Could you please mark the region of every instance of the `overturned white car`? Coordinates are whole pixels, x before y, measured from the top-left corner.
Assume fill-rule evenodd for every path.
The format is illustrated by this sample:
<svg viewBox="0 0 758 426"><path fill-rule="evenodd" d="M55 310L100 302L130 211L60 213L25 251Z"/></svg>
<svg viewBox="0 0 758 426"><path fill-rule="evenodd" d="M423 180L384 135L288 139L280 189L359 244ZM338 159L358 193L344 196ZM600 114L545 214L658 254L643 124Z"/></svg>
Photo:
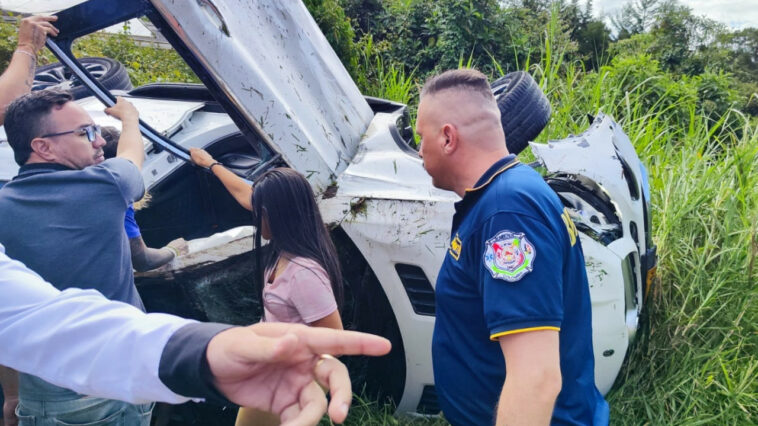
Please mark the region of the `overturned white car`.
<svg viewBox="0 0 758 426"><path fill-rule="evenodd" d="M251 218L211 175L187 162L189 147L202 147L240 176L250 180L270 167L287 165L303 173L312 184L339 251L345 280L346 302L343 317L348 328L380 334L393 341L393 353L378 359L356 358L347 360L356 383L364 383L366 393L391 397L401 412L437 413L430 349L435 316L434 284L447 247L456 194L434 188L416 152L407 107L399 103L363 97L301 2L206 0L196 2L91 0L69 1L71 8L58 12L60 35L47 44L64 64L41 69L39 85L85 85L94 96L78 100L100 125L119 125L102 113L103 103L114 102L108 88L126 97L139 108L147 156L142 174L153 201L136 215L147 244L155 247L180 236L191 240L191 253L163 269L136 276L138 287L149 310L169 312L205 320L244 324L256 321L260 311L253 281L255 263L251 255ZM624 131L610 118L599 113L586 133L546 144L530 143L537 167L565 204L578 228L586 257L593 311L593 334L598 388L604 393L612 387L638 326L638 319L655 263L655 249L650 238L650 207L646 172ZM113 62L76 60L70 49L75 38L136 17L148 18L194 70L204 85L156 84L139 87L103 87L103 76L113 72ZM492 85L500 102L510 150L517 152L544 127L545 105L529 106L540 101L524 74L515 74ZM7 142L0 142L0 186L18 171ZM516 104L535 115L508 114Z"/></svg>

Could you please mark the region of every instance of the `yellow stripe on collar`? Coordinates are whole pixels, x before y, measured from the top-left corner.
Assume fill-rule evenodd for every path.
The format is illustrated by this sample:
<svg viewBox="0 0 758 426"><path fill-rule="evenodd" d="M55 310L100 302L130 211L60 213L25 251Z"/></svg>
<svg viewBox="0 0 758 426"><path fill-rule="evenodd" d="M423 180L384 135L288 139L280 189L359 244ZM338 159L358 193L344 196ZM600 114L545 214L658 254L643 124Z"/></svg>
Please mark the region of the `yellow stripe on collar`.
<svg viewBox="0 0 758 426"><path fill-rule="evenodd" d="M469 188L465 189L466 193L477 191L485 187L492 182L493 179L497 176L515 165L519 164L519 159L514 159L491 175L487 181L473 188Z"/></svg>
<svg viewBox="0 0 758 426"><path fill-rule="evenodd" d="M542 326L538 327L533 327L513 330L497 333L490 336L490 341L495 341L499 338L508 335L526 332L545 330L561 331L559 327L549 326Z"/></svg>

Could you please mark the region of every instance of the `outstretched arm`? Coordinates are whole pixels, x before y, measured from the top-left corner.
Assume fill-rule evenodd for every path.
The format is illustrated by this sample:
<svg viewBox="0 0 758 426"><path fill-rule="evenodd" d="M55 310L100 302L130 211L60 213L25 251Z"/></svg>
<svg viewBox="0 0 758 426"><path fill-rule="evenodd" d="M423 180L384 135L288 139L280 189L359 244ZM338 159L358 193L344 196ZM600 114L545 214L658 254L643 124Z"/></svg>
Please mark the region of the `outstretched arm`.
<svg viewBox="0 0 758 426"><path fill-rule="evenodd" d="M157 249L147 247L141 236L129 239L130 249L133 268L138 272L142 272L152 270L169 263L176 256L175 252L166 247Z"/></svg>
<svg viewBox="0 0 758 426"><path fill-rule="evenodd" d="M58 30L50 23L57 20L57 16L33 16L22 19L20 24L17 47L13 54L8 67L0 77L0 126L4 123L5 112L9 104L17 98L30 92L34 81L37 57L37 53L43 48L48 35L57 36Z"/></svg>
<svg viewBox="0 0 758 426"><path fill-rule="evenodd" d="M69 289L61 292L19 262L9 259L0 244L0 342L14 342L4 346L0 353L0 364L24 372L36 375L51 383L85 394L134 402L160 401L174 403L186 402L191 395L183 396L172 391L159 379L156 369L166 342L176 331L196 322L162 314L145 314L131 305L110 301L94 290Z"/></svg>
<svg viewBox="0 0 758 426"><path fill-rule="evenodd" d="M190 152L193 163L201 167L208 168L222 183L239 204L243 206L246 210L252 211L252 202L253 188L244 180L213 159L213 157L204 150L197 148L191 148Z"/></svg>
<svg viewBox="0 0 758 426"><path fill-rule="evenodd" d="M327 407L326 398L316 382L323 384L332 393L328 411L334 421L343 422L352 396L347 368L337 360L322 354L348 354L383 355L390 351L390 342L378 336L290 324L262 323L243 328L217 324L200 323L165 314L146 314L131 305L107 300L94 290L69 289L60 292L21 264L8 258L0 244L0 342L15 342L0 351L0 364L36 375L50 382L85 394L135 403L153 401L180 403L192 398L225 398L238 404L276 413L287 426L317 424Z"/></svg>

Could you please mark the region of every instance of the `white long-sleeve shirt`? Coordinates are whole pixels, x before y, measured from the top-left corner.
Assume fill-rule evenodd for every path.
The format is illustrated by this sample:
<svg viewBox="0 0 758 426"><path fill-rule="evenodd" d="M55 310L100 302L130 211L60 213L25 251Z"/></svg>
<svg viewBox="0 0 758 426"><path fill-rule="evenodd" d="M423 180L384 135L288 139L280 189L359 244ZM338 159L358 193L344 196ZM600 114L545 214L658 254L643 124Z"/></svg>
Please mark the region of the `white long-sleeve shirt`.
<svg viewBox="0 0 758 426"><path fill-rule="evenodd" d="M0 244L0 364L40 377L52 383L84 394L136 403L154 401L181 403L191 399L178 392L200 399L217 396L216 391L195 379L207 379L208 372L202 372L205 348L212 335L227 326L204 324L166 314L146 314L127 304L108 300L95 290L68 289L61 292L20 263L7 257Z"/></svg>

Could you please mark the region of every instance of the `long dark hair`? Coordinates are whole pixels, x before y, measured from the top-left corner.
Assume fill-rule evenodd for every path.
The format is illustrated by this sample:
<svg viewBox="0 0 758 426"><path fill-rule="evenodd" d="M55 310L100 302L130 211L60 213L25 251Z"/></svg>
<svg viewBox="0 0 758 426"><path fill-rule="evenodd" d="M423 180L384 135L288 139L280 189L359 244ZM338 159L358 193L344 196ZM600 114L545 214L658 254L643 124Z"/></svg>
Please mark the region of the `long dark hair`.
<svg viewBox="0 0 758 426"><path fill-rule="evenodd" d="M311 259L321 265L327 273L338 306L341 310L343 295L341 271L334 244L323 221L311 187L303 175L290 168L274 168L263 173L254 182L254 192L252 198L252 210L256 233L256 248L260 249L261 218L266 217L271 237L269 244L270 251L263 268L258 265L261 290L265 284L265 270L273 267L278 257L282 254Z"/></svg>

